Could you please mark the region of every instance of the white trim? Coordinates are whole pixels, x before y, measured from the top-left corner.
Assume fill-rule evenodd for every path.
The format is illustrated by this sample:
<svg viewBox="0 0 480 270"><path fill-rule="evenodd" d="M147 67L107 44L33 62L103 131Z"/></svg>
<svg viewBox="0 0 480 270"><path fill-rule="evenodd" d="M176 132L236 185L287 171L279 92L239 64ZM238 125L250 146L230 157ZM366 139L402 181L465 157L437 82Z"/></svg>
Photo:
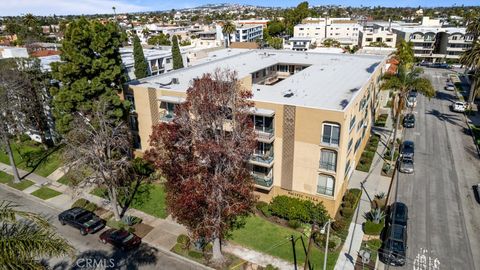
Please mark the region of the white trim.
<svg viewBox="0 0 480 270"><path fill-rule="evenodd" d="M273 117L275 115L275 111L267 109L256 108L254 107L250 109L250 113L251 113L258 116Z"/></svg>
<svg viewBox="0 0 480 270"><path fill-rule="evenodd" d="M162 96L157 99L163 102L173 103L176 104L180 104L184 102L185 102L185 98L181 97L167 96Z"/></svg>

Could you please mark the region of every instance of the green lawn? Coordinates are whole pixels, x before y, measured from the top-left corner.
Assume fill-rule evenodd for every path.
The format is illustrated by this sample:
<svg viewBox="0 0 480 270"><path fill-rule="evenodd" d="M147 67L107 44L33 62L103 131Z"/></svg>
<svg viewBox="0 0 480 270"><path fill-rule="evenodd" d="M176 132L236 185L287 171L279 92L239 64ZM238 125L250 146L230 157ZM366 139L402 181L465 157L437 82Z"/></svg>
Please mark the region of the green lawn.
<svg viewBox="0 0 480 270"><path fill-rule="evenodd" d="M8 183L13 180L13 176L4 172L0 171L0 183L4 183L4 184Z"/></svg>
<svg viewBox="0 0 480 270"><path fill-rule="evenodd" d="M70 186L72 183L72 181L68 175L65 175L63 176L59 179L56 181L58 182L65 185Z"/></svg>
<svg viewBox="0 0 480 270"><path fill-rule="evenodd" d="M61 153L61 149L49 149L50 154L48 154L41 144L39 144L33 141L20 142L20 143L12 141L11 146L16 163L18 168L30 171L37 165L38 165L34 171L37 174L46 177L62 165ZM11 164L10 163L7 153L2 149L0 152L0 162L7 164Z"/></svg>
<svg viewBox="0 0 480 270"><path fill-rule="evenodd" d="M37 190L32 193L31 194L44 200L46 200L52 198L61 194L62 193L47 187L41 187L41 188Z"/></svg>
<svg viewBox="0 0 480 270"><path fill-rule="evenodd" d="M26 189L34 184L35 183L29 180L25 179L18 183L14 183L12 182L8 183L9 186L21 191Z"/></svg>
<svg viewBox="0 0 480 270"><path fill-rule="evenodd" d="M150 215L161 218L166 218L168 214L167 213L165 199L166 195L164 186L160 184L145 184L140 187L135 199L130 207L134 208ZM106 193L104 188L94 188L90 193L99 197L106 198ZM146 190L150 192L140 192Z"/></svg>
<svg viewBox="0 0 480 270"><path fill-rule="evenodd" d="M297 231L275 224L257 216L252 216L247 218L245 226L243 228L236 230L232 233L232 241L246 247L274 256L284 259L293 263L293 255L291 242L288 240L292 234L296 239L302 234ZM312 260L314 269L321 269L323 266L323 253L319 249L315 247L312 254ZM303 263L305 260L305 254L302 245L301 240L297 240L295 248L296 247L297 260L303 267ZM339 254L338 252L333 252L328 254L327 265L327 269L333 269ZM304 236L305 245L308 245L308 239Z"/></svg>

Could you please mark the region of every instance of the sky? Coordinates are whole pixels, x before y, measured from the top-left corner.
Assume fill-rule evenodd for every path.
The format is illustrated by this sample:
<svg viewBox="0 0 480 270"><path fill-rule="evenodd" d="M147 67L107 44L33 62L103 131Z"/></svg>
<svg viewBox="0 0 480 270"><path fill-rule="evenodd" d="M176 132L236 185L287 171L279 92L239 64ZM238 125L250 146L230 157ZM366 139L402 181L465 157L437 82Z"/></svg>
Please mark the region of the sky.
<svg viewBox="0 0 480 270"><path fill-rule="evenodd" d="M235 3L256 5L269 6L291 7L296 5L302 1L298 0L240 0L236 1L222 0L0 0L0 16L14 16L29 13L36 15L63 15L96 14L113 13L112 7L115 6L117 13L166 10L194 7L210 3ZM325 5L332 4L350 6L398 6L422 7L464 5L469 6L480 5L480 0L406 0L315 0L311 0L309 5Z"/></svg>

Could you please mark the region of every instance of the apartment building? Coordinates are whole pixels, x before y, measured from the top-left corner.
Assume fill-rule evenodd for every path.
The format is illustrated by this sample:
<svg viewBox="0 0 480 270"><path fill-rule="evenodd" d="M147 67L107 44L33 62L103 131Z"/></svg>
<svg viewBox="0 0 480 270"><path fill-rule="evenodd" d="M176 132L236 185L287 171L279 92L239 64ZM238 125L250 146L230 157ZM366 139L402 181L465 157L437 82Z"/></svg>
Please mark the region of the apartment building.
<svg viewBox="0 0 480 270"><path fill-rule="evenodd" d="M300 38L304 39L307 38L316 39L310 43L314 43L319 47L325 39L330 38L339 41L342 46L349 46L358 45L360 26L357 22L349 20L345 18L311 18L304 20L304 23L294 26L294 38ZM307 46L301 49L299 47L298 50L305 50L309 48Z"/></svg>
<svg viewBox="0 0 480 270"><path fill-rule="evenodd" d="M173 70L173 63L171 50L147 49L143 48L144 55L148 65L148 72L149 76L152 76L168 72ZM128 76L130 80L135 80L135 73L133 51L133 47L124 47L120 49L122 61L127 72ZM187 59L186 54L182 51L182 56L184 65L187 65Z"/></svg>
<svg viewBox="0 0 480 270"><path fill-rule="evenodd" d="M154 125L162 121L169 122L175 118L175 106L184 102L187 90L192 80L218 68L229 68L235 70L242 86L252 91L254 104L251 115L257 135L258 147L252 154L249 164L255 183L255 192L261 200L268 201L276 195L287 195L323 203L332 217L338 209L352 173L370 134L370 129L377 111L379 92L379 82L385 67L386 58L377 56L338 55L303 52L259 50L250 50L235 55L144 79L130 85L126 93L135 104L135 113L132 120L135 134L138 134L137 150L141 153L149 148L148 141Z"/></svg>
<svg viewBox="0 0 480 270"><path fill-rule="evenodd" d="M369 47L371 43L383 43L389 48L395 48L396 44L396 34L392 32L387 30L375 29L362 29L359 33L359 41L358 46L361 48L365 47Z"/></svg>
<svg viewBox="0 0 480 270"><path fill-rule="evenodd" d="M231 36L230 41L233 42L254 42L258 40L262 40L263 38L263 25L259 24L240 24L236 26L236 32L235 34Z"/></svg>

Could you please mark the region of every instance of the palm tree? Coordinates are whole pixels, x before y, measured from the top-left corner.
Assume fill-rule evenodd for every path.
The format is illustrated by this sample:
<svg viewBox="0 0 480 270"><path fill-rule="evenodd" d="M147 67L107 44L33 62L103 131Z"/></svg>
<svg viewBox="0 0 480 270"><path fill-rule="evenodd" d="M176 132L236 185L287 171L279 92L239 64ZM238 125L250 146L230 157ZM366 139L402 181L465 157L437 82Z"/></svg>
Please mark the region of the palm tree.
<svg viewBox="0 0 480 270"><path fill-rule="evenodd" d="M227 21L224 25L222 31L222 32L227 39L226 46L227 47L229 47L230 43L230 35L236 32L236 27L231 21Z"/></svg>
<svg viewBox="0 0 480 270"><path fill-rule="evenodd" d="M400 117L405 105L405 101L410 91L414 89L429 98L433 97L435 94L435 90L429 80L420 76L424 71L420 68L414 68L408 69L403 65L399 65L397 73L398 74L392 75L387 74L383 79L382 90L392 90L394 91L392 99L394 103L392 109L394 114L395 124L392 146L390 150L391 164L393 163L395 146L398 131L400 122Z"/></svg>
<svg viewBox="0 0 480 270"><path fill-rule="evenodd" d="M413 43L409 41L410 42L405 42L407 41L403 40L397 45L397 49L395 53L394 52L394 57L398 60L400 65L403 65L406 69L410 69L413 66L414 60Z"/></svg>
<svg viewBox="0 0 480 270"><path fill-rule="evenodd" d="M473 71L472 81L468 101L471 109L474 102L476 95L480 88L480 42L478 38L480 37L480 16L476 15L471 17L468 19L466 32L473 36L473 43L471 48L465 51L462 55L459 62L466 66L466 68Z"/></svg>
<svg viewBox="0 0 480 270"><path fill-rule="evenodd" d="M73 254L73 247L64 239L55 233L52 226L46 219L35 213L19 210L19 206L7 201L0 201L0 264L5 267L1 269L17 270L24 269L45 269L40 261L44 257L50 258L64 256Z"/></svg>

